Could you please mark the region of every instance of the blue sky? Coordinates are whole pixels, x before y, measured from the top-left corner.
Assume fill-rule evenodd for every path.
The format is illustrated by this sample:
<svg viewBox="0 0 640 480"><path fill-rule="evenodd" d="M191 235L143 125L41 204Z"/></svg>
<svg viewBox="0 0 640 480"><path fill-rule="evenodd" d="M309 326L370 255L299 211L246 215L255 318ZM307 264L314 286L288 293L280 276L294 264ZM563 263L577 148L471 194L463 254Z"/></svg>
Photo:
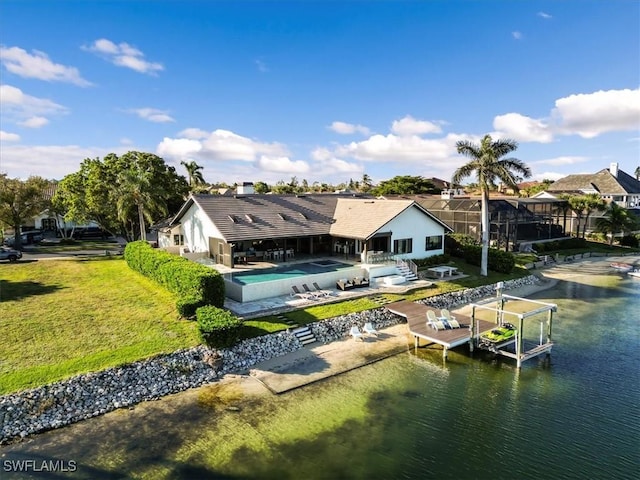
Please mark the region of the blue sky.
<svg viewBox="0 0 640 480"><path fill-rule="evenodd" d="M616 162L631 175L640 162L640 1L349 1L298 2L230 1L52 1L2 0L0 7L0 131L0 173L23 178L34 175L57 179L78 170L81 160L134 150L157 153L184 175L180 161L196 160L208 182L289 181L291 177L335 184L368 175L376 182L398 175L419 175L446 179L467 160L456 153L455 142L461 139L479 140L486 133L520 142L515 155L531 167L534 179L559 178L567 174L595 172Z"/></svg>

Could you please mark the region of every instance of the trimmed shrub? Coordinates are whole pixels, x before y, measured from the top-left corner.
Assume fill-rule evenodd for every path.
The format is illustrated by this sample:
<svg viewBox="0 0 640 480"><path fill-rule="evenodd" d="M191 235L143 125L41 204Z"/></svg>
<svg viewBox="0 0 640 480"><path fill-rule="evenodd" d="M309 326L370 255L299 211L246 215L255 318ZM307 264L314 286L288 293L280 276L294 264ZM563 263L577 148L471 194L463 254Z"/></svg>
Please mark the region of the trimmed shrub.
<svg viewBox="0 0 640 480"><path fill-rule="evenodd" d="M419 267L426 267L443 264L444 263L448 263L450 260L450 254L442 254L428 257L421 259L413 259L414 263Z"/></svg>
<svg viewBox="0 0 640 480"><path fill-rule="evenodd" d="M212 347L219 348L226 348L232 346L239 340L243 323L241 320L226 310L212 306L203 306L196 309L196 314L197 324L202 340Z"/></svg>
<svg viewBox="0 0 640 480"><path fill-rule="evenodd" d="M624 235L620 240L620 245L630 247L637 248L640 246L640 242L637 236L633 235Z"/></svg>
<svg viewBox="0 0 640 480"><path fill-rule="evenodd" d="M496 249L489 248L488 257L488 269L494 271L507 274L512 272L512 271L515 266L515 256L511 253ZM468 264L480 266L481 264L482 247L474 245L466 245L462 247L463 257Z"/></svg>
<svg viewBox="0 0 640 480"><path fill-rule="evenodd" d="M129 267L150 278L178 296L176 306L180 314L186 317L193 316L198 307L206 305L223 306L225 294L224 281L221 274L215 270L161 250L152 248L147 242L139 241L128 243L124 252L124 257Z"/></svg>

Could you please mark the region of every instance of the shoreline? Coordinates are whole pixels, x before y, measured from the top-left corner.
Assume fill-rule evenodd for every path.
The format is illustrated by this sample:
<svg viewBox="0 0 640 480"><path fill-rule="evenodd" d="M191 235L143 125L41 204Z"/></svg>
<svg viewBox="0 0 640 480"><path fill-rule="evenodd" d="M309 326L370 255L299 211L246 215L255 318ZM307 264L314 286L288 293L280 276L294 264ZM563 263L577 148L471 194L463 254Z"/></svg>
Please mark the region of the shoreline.
<svg viewBox="0 0 640 480"><path fill-rule="evenodd" d="M79 376L70 380L0 397L0 445L14 442L37 433L61 427L123 408L134 408L138 404L173 394L215 385L223 388L240 386L243 391L264 394L280 394L355 369L411 349L413 342L404 320L383 308L351 314L310 324L318 341L306 347L302 346L293 333L288 331L247 341L223 353L223 368L216 368L207 361L207 352L212 352L203 346L104 371ZM523 297L554 287L559 281L571 281L571 277L614 273L608 264L618 261L640 265L640 255L623 257L593 257L577 262L550 265L521 279L505 282L505 291L514 296ZM494 294L496 287L492 284L424 299L425 304L437 308L448 308L453 312L464 313L471 303ZM363 342L353 340L348 333L351 325L361 325L366 321L372 321L380 333L377 337L366 337Z"/></svg>

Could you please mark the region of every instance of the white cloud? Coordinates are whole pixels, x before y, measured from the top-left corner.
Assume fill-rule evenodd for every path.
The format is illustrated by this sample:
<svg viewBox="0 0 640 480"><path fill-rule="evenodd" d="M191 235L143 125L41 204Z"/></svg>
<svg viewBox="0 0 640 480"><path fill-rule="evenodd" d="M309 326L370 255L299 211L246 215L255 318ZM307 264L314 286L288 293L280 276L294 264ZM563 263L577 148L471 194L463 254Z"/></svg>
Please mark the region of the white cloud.
<svg viewBox="0 0 640 480"><path fill-rule="evenodd" d="M68 113L66 107L60 105L50 100L27 95L18 88L8 85L0 85L0 98L2 98L2 102L0 102L0 114L5 122L19 123L28 127L30 122L43 124L43 120L47 120L45 116L64 114ZM40 120L34 120L35 117L40 117Z"/></svg>
<svg viewBox="0 0 640 480"><path fill-rule="evenodd" d="M636 130L640 128L640 89L625 89L621 90L598 91L588 94L577 94L559 99L555 102L555 108L552 112L552 117L557 121L559 133L567 135L576 134L584 138L593 138L605 132L614 131Z"/></svg>
<svg viewBox="0 0 640 480"><path fill-rule="evenodd" d="M202 144L196 140L184 138L174 139L165 137L156 149L159 156L166 156L179 159L188 157L202 150Z"/></svg>
<svg viewBox="0 0 640 480"><path fill-rule="evenodd" d="M109 61L115 65L131 69L140 73L144 73L154 75L158 72L164 70L164 66L161 63L145 61L144 55L140 50L124 42L117 44L107 39L103 38L95 41L92 45L82 47L83 50L95 53Z"/></svg>
<svg viewBox="0 0 640 480"><path fill-rule="evenodd" d="M143 119L156 123L163 123L174 122L175 120L169 115L167 111L151 108L140 108L138 109L130 109L126 111L129 113L133 113Z"/></svg>
<svg viewBox="0 0 640 480"><path fill-rule="evenodd" d="M541 173L533 173L531 178L527 180L534 181L542 181L546 179L554 180L555 181L568 175L566 173L550 172L543 172Z"/></svg>
<svg viewBox="0 0 640 480"><path fill-rule="evenodd" d="M77 68L55 63L50 60L46 53L32 49L32 54L18 47L8 47L0 46L0 61L5 67L10 72L25 78L33 78L48 81L54 81L70 83L80 86L85 87L92 85L92 83L82 78Z"/></svg>
<svg viewBox="0 0 640 480"><path fill-rule="evenodd" d="M532 160L531 164L545 164L554 166L565 165L572 165L589 161L589 158L580 156L561 156L553 158L533 161Z"/></svg>
<svg viewBox="0 0 640 480"><path fill-rule="evenodd" d="M8 132L1 130L0 131L0 141L7 142L19 142L21 137L17 134Z"/></svg>
<svg viewBox="0 0 640 480"><path fill-rule="evenodd" d="M421 120L417 120L408 114L407 116L399 120L393 121L391 129L392 133L402 136L419 135L431 133L441 133L442 131L440 125L432 122Z"/></svg>
<svg viewBox="0 0 640 480"><path fill-rule="evenodd" d="M184 131L192 137L174 139L164 138L157 148L158 154L176 157L194 155L203 160L223 161L234 160L251 162L255 161L262 155L269 157L284 157L289 155L288 149L280 143L265 143L241 136L230 131L219 129L209 133L196 129L188 129Z"/></svg>
<svg viewBox="0 0 640 480"><path fill-rule="evenodd" d="M285 156L273 157L265 155L261 155L256 162L256 166L261 170L277 173L285 173L291 175L303 174L309 172L310 168L308 163L300 160L296 161L291 160L289 157Z"/></svg>
<svg viewBox="0 0 640 480"><path fill-rule="evenodd" d="M44 126L49 123L49 119L39 116L35 116L17 123L23 127L32 128L39 128Z"/></svg>
<svg viewBox="0 0 640 480"><path fill-rule="evenodd" d="M81 163L85 158L102 158L109 153L115 153L119 155L131 149L129 148L106 148L83 147L76 145L44 145L38 146L16 145L3 145L2 152L2 170L8 173L10 177L26 178L32 175L38 175L50 179L61 179L66 175L78 171Z"/></svg>
<svg viewBox="0 0 640 480"><path fill-rule="evenodd" d="M338 121L334 121L328 128L333 131L340 134L348 134L359 133L363 135L367 135L371 132L367 127L360 125L352 124L344 122Z"/></svg>
<svg viewBox="0 0 640 480"><path fill-rule="evenodd" d="M517 40L521 40L523 38L523 34L519 31L513 31L512 34L513 38Z"/></svg>
<svg viewBox="0 0 640 480"><path fill-rule="evenodd" d="M553 141L553 132L544 120L533 119L517 113L509 113L503 115L495 116L493 123L493 127L498 131L497 136L503 138L511 138L517 141L526 142L531 142L548 143Z"/></svg>
<svg viewBox="0 0 640 480"><path fill-rule="evenodd" d="M361 142L354 142L338 147L335 152L338 157L350 157L366 161L424 162L430 160L441 160L455 152L453 145L449 136L442 139L427 140L417 136L398 136L391 134L385 136L377 134Z"/></svg>
<svg viewBox="0 0 640 480"><path fill-rule="evenodd" d="M208 136L209 132L201 129L195 128L187 128L178 133L178 136L193 139L202 139Z"/></svg>
<svg viewBox="0 0 640 480"><path fill-rule="evenodd" d="M545 19L549 19L553 18L553 16L549 14L542 11L541 11L537 13L537 17L538 16Z"/></svg>

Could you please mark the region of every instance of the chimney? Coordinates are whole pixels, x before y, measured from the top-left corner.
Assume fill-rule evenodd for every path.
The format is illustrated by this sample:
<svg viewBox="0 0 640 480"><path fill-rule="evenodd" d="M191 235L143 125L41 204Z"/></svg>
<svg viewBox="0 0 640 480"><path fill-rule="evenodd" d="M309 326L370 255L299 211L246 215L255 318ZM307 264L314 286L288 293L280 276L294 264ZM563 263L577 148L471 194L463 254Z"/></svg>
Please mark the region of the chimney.
<svg viewBox="0 0 640 480"><path fill-rule="evenodd" d="M252 182L243 182L242 185L238 185L237 188L237 194L254 194L255 192L254 190L254 186Z"/></svg>
<svg viewBox="0 0 640 480"><path fill-rule="evenodd" d="M611 174L612 175L617 178L618 174L618 163L616 162L614 162L610 164L609 170Z"/></svg>

